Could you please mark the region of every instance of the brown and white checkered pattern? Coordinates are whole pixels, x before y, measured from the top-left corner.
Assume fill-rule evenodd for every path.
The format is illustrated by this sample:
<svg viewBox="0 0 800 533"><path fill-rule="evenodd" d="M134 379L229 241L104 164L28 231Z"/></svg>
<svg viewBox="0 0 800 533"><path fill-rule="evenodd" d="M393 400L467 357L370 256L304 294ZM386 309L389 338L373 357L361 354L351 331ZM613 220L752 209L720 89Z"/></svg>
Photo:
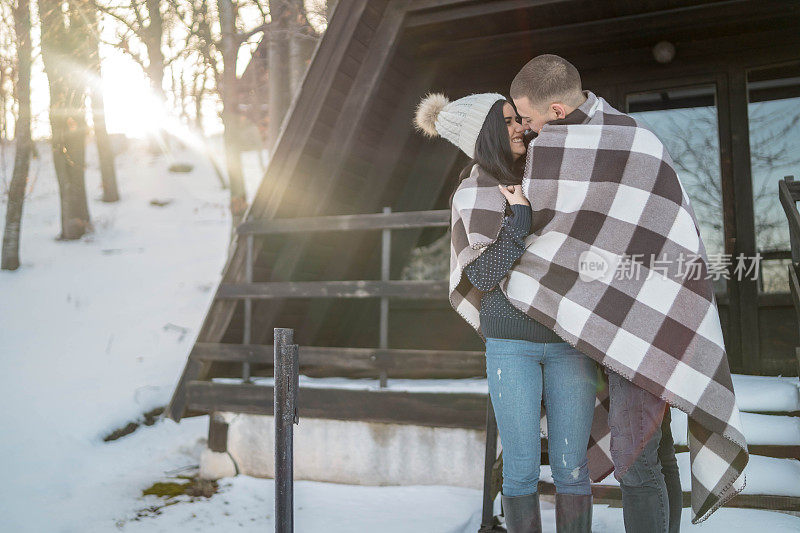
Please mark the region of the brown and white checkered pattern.
<svg viewBox="0 0 800 533"><path fill-rule="evenodd" d="M469 324L473 326L484 341L486 340L481 331L479 314L481 299L481 291L474 287L463 273L464 268L477 258L499 236L506 204L505 198L498 188L499 182L492 176L482 171L478 165L474 165L471 174L461 182L452 199L451 216L451 248L449 294L451 305Z"/></svg>
<svg viewBox="0 0 800 533"><path fill-rule="evenodd" d="M449 294L451 305L473 327L485 342L485 338L480 328L480 308L482 292L473 286L463 273L463 269L480 255L499 235L507 201L498 189L499 181L475 164L469 177L462 181L453 197L451 216L451 256ZM610 455L610 431L607 423L609 408L608 387L603 373L598 382L604 385L598 392L595 407L593 427L587 452L590 478L594 481L599 481L613 471L613 462ZM546 412L542 405L542 427L546 428Z"/></svg>
<svg viewBox="0 0 800 533"><path fill-rule="evenodd" d="M745 486L743 471L749 458L733 388L711 281L706 278L707 258L692 208L663 143L633 118L612 108L606 101L587 91L587 101L564 119L548 123L529 147L523 190L532 203L534 221L526 252L499 286L511 303L595 360L689 415L689 443L691 462L693 523L701 522ZM462 257L454 248L451 260L450 301L463 317L479 331L479 300L461 279ZM473 236L467 240L485 246L495 228L481 229L476 221L466 226ZM617 266L636 253L641 266L639 275L617 276ZM598 423L596 412L593 443L608 449L607 429ZM698 276L685 276L681 270L681 258L695 257ZM455 248L459 220L454 196L453 240ZM588 264L605 266L598 271L585 268ZM458 190L468 200L469 192Z"/></svg>

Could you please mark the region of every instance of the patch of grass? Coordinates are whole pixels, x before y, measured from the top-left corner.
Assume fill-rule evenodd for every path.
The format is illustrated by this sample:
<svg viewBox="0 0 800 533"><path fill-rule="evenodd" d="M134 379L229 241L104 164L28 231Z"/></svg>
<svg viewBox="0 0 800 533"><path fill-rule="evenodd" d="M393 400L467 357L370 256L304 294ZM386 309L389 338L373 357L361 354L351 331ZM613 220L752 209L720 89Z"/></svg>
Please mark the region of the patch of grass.
<svg viewBox="0 0 800 533"><path fill-rule="evenodd" d="M108 442L113 441L130 434L137 430L141 426L151 426L157 422L164 410L164 407L158 407L143 414L138 420L130 422L126 425L115 430L103 438L104 442Z"/></svg>
<svg viewBox="0 0 800 533"><path fill-rule="evenodd" d="M187 173L191 172L194 168L192 164L186 163L174 163L168 167L168 171L174 173Z"/></svg>
<svg viewBox="0 0 800 533"><path fill-rule="evenodd" d="M153 495L159 497L170 498L185 494L188 483L166 482L156 482L150 487L142 491L143 496Z"/></svg>
<svg viewBox="0 0 800 533"><path fill-rule="evenodd" d="M218 491L218 485L216 481L207 480L188 476L178 476L182 481L157 482L142 491L143 496L153 495L167 499L169 499L184 495L194 498L202 497L209 498Z"/></svg>
<svg viewBox="0 0 800 533"><path fill-rule="evenodd" d="M119 529L123 529L128 522L137 522L149 518L159 516L164 508L176 504L193 502L200 498L211 498L219 489L217 482L184 475L185 476L175 476L174 481L157 482L142 491L142 496L154 496L165 499L163 503L148 506L137 511L135 515L129 518L117 520L115 525ZM188 499L176 499L180 496L188 496Z"/></svg>

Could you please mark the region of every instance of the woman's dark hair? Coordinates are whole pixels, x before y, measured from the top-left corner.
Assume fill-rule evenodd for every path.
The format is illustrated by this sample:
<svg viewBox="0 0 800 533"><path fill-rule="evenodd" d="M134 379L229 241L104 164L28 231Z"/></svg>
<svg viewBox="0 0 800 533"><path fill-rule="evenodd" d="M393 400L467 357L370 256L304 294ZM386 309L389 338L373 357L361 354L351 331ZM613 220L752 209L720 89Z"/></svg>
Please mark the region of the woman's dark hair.
<svg viewBox="0 0 800 533"><path fill-rule="evenodd" d="M490 109L476 141L474 157L470 162L461 172L459 176L459 182L468 177L472 168L476 163L488 173L498 179L501 184L508 185L520 184L524 165L524 158L520 158L515 162L510 146L507 126L504 118L503 107L505 103L509 103L514 109L515 116L517 112L512 100L498 100Z"/></svg>

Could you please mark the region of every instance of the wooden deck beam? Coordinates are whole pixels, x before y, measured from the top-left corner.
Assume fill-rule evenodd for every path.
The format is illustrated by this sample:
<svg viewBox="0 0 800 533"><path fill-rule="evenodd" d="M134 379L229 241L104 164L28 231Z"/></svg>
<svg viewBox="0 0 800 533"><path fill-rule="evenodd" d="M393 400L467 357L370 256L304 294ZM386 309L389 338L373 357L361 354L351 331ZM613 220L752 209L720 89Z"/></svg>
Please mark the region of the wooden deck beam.
<svg viewBox="0 0 800 533"><path fill-rule="evenodd" d="M422 299L446 299L448 281L417 281L393 280L391 281L339 281L285 282L227 283L220 284L216 295L217 299L246 299L327 298L375 298L380 297Z"/></svg>
<svg viewBox="0 0 800 533"><path fill-rule="evenodd" d="M762 509L780 511L800 511L800 497L749 494L737 494L722 507L731 508ZM591 488L595 504L602 504L621 507L622 503L621 489L617 486L593 484ZM539 491L542 495L555 496L555 487L552 483L540 482ZM691 492L683 492L683 507L691 507Z"/></svg>
<svg viewBox="0 0 800 533"><path fill-rule="evenodd" d="M319 367L334 370L373 370L377 373L381 369L386 370L390 377L432 377L445 376L453 378L481 377L485 375L485 357L483 352L475 351L426 350L299 346L300 368ZM273 346L252 344L196 343L190 355L190 359L208 362L248 363L273 366Z"/></svg>
<svg viewBox="0 0 800 533"><path fill-rule="evenodd" d="M480 393L411 392L381 389L354 389L311 387L302 387L299 391L299 404L301 416L314 418L454 427L481 429L485 428L485 395ZM190 410L212 413L225 411L250 414L269 415L273 413L273 388L267 385L219 383L200 381L192 381L187 386L187 406ZM800 446L780 445L749 445L750 454L774 458L800 459ZM688 452L688 446L677 445L676 453ZM542 438L542 450L547 451L547 440ZM305 364L301 350L301 366ZM306 350L306 358L313 353Z"/></svg>
<svg viewBox="0 0 800 533"><path fill-rule="evenodd" d="M486 395L475 393L434 393L385 390L363 390L304 387L298 391L299 417L304 418L316 418L360 421L474 429L485 429ZM265 415L273 415L273 387L249 384L229 384L206 382L190 382L187 387L187 405L188 409L210 412L232 412Z"/></svg>
<svg viewBox="0 0 800 533"><path fill-rule="evenodd" d="M364 230L401 229L413 229L431 227L448 227L450 223L450 210L431 210L390 213L386 214L382 213L351 215L288 218L265 220L253 220L240 224L237 229L238 234L251 234L256 235Z"/></svg>

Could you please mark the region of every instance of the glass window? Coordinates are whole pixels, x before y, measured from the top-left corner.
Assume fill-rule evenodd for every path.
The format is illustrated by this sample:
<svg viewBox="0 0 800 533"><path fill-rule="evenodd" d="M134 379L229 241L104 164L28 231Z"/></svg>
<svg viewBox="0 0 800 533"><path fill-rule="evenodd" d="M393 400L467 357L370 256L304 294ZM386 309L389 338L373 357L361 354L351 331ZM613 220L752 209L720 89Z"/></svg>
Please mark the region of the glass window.
<svg viewBox="0 0 800 533"><path fill-rule="evenodd" d="M713 263L723 261L724 245L723 206L722 200L718 116L715 84L628 94L626 100L627 112L656 134L669 152L696 216L709 261ZM714 281L717 292L725 292L725 278Z"/></svg>
<svg viewBox="0 0 800 533"><path fill-rule="evenodd" d="M777 182L789 174L800 180L800 63L750 71L747 78L748 92L748 113L756 244L758 250L762 257L759 285L762 292L789 292L787 266L790 261L790 246L787 219L778 198Z"/></svg>

